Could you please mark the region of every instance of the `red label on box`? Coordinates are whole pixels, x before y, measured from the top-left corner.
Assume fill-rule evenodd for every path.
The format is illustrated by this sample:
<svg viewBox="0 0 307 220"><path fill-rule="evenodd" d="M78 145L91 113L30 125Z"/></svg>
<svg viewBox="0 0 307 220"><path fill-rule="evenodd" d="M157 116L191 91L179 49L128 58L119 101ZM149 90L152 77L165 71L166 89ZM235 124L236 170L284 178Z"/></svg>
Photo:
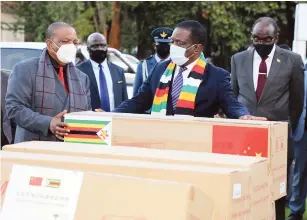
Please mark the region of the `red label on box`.
<svg viewBox="0 0 307 220"><path fill-rule="evenodd" d="M8 182L9 181L5 181L1 186L1 195L2 197L5 193L7 188Z"/></svg>
<svg viewBox="0 0 307 220"><path fill-rule="evenodd" d="M217 153L237 155L248 156L268 157L268 129L266 128L239 127L237 126L228 126L214 125L213 128L212 153Z"/></svg>
<svg viewBox="0 0 307 220"><path fill-rule="evenodd" d="M29 181L29 185L34 186L41 186L42 184L43 178L41 177L31 177Z"/></svg>

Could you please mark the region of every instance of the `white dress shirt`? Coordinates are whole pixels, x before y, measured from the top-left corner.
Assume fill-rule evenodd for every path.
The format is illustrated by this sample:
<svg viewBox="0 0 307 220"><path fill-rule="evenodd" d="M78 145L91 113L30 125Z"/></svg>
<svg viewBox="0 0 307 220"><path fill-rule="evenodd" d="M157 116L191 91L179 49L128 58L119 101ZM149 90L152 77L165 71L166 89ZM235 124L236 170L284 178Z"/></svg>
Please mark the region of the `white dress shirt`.
<svg viewBox="0 0 307 220"><path fill-rule="evenodd" d="M197 63L198 59L197 60L190 64L186 66L187 69L186 70L182 72L183 80L183 82L188 78L189 74L195 65ZM174 81L178 75L180 68L180 66L176 65L176 67L173 80Z"/></svg>
<svg viewBox="0 0 307 220"><path fill-rule="evenodd" d="M160 61L166 61L170 59L170 57L169 55L166 59L162 60L157 54L157 52L154 56L156 61L157 61L158 64Z"/></svg>
<svg viewBox="0 0 307 220"><path fill-rule="evenodd" d="M259 71L259 67L262 60L262 59L259 55L256 50L254 50L253 63L253 79L255 92L257 89L258 79ZM272 50L270 54L269 54L267 59L265 60L267 68L267 76L268 76L271 66L273 59L274 54L275 52L276 46L274 45Z"/></svg>
<svg viewBox="0 0 307 220"><path fill-rule="evenodd" d="M113 83L112 78L109 67L106 59L102 64L102 69L104 73L106 79L108 91L109 98L110 104L110 110L111 112L114 108L114 100ZM98 88L99 94L100 98L101 96L100 86L99 73L100 69L99 68L99 64L92 60L90 60L92 65L96 80Z"/></svg>

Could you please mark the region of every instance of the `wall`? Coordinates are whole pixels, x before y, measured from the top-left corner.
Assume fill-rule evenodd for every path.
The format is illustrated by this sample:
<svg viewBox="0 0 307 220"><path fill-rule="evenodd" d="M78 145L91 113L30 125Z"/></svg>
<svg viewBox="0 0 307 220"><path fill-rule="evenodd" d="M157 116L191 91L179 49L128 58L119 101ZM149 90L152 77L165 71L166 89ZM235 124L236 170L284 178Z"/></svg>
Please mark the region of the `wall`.
<svg viewBox="0 0 307 220"><path fill-rule="evenodd" d="M3 42L23 42L24 40L24 35L23 31L19 31L15 32L12 30L7 30L9 26L5 25L6 23L10 25L14 24L16 22L16 18L11 14L1 12L1 26L0 41Z"/></svg>

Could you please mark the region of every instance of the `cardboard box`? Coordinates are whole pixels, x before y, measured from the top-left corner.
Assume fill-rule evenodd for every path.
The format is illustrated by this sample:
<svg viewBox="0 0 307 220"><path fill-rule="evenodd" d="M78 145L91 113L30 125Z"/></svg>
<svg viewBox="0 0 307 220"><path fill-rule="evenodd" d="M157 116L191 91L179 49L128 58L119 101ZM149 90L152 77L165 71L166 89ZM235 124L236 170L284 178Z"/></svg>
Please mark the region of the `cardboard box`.
<svg viewBox="0 0 307 220"><path fill-rule="evenodd" d="M83 220L87 219L94 220L154 220L158 219L165 220L173 219L184 220L212 220L214 206L212 200L199 190L190 184L167 181L161 181L123 176L84 172L86 173L81 173L83 177L80 180L82 185L75 202L76 208L73 220ZM29 179L39 171L43 171L45 175L40 177L45 181L50 175L51 171L60 174L66 172L75 172L73 171L36 167L14 165L15 171L18 167L23 173L26 172L25 177ZM50 194L55 197L43 182L39 187L40 193L45 194ZM12 169L12 164L6 163L1 167L5 174L10 174ZM46 198L39 201L43 202L56 212L56 208L52 206L54 201ZM78 183L68 183L65 178L58 178L60 189L65 184L80 184ZM29 186L28 182L24 182L26 191L32 193L38 192ZM34 213L38 205L26 204L27 202L19 203L20 206L29 205ZM8 178L8 175L4 175L3 178ZM34 198L29 198L28 203ZM67 197L71 200L74 199Z"/></svg>
<svg viewBox="0 0 307 220"><path fill-rule="evenodd" d="M250 173L248 169L232 168L212 167L158 163L138 161L103 159L67 156L36 154L32 154L9 152L1 152L1 163L8 163L22 164L51 167L94 172L100 172L112 174L118 174L146 178L162 180L167 180L191 183L204 192L207 196L211 197L215 206L214 220L229 219L251 219L250 178Z"/></svg>
<svg viewBox="0 0 307 220"><path fill-rule="evenodd" d="M276 220L275 206L275 202L273 202L271 203L270 212L270 216L269 220Z"/></svg>
<svg viewBox="0 0 307 220"><path fill-rule="evenodd" d="M268 166L268 161L266 158L232 155L208 153L193 152L169 150L151 149L124 147L102 147L98 145L65 143L61 142L43 142L33 141L31 142L27 142L4 146L3 150L8 151L32 153L42 153L75 156L79 156L114 159L129 160L136 160L167 163L178 164L202 165L206 166L223 167L248 168L251 174L251 186L252 216L256 219L264 219L267 217L270 207L271 201L270 196L271 181L269 181Z"/></svg>
<svg viewBox="0 0 307 220"><path fill-rule="evenodd" d="M272 177L273 185L271 195L275 200L280 198L286 195L287 177L287 151L288 129L288 123L284 122L277 122L225 119L219 119L199 118L183 116L169 116L159 117L150 115L84 112L66 114L65 120L71 131L65 140L66 142L81 143L89 143L98 144L104 146L127 146L148 148L182 150L200 152L208 152L228 154L248 156L259 156L269 158L269 170Z"/></svg>

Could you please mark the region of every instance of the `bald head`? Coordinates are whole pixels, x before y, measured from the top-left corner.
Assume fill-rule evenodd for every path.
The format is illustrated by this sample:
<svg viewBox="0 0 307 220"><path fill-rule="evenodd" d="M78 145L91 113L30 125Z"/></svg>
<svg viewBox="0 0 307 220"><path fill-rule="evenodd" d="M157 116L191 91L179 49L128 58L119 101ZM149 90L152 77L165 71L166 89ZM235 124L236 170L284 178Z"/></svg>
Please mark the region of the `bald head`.
<svg viewBox="0 0 307 220"><path fill-rule="evenodd" d="M97 63L101 63L106 59L107 55L107 42L105 36L97 32L90 35L89 36L87 40L87 47L91 60L95 61Z"/></svg>
<svg viewBox="0 0 307 220"><path fill-rule="evenodd" d="M105 37L103 37L105 36L97 32L96 33L92 33L91 36L90 34L87 40L87 46L90 47L94 46L95 45L107 45L107 42Z"/></svg>

